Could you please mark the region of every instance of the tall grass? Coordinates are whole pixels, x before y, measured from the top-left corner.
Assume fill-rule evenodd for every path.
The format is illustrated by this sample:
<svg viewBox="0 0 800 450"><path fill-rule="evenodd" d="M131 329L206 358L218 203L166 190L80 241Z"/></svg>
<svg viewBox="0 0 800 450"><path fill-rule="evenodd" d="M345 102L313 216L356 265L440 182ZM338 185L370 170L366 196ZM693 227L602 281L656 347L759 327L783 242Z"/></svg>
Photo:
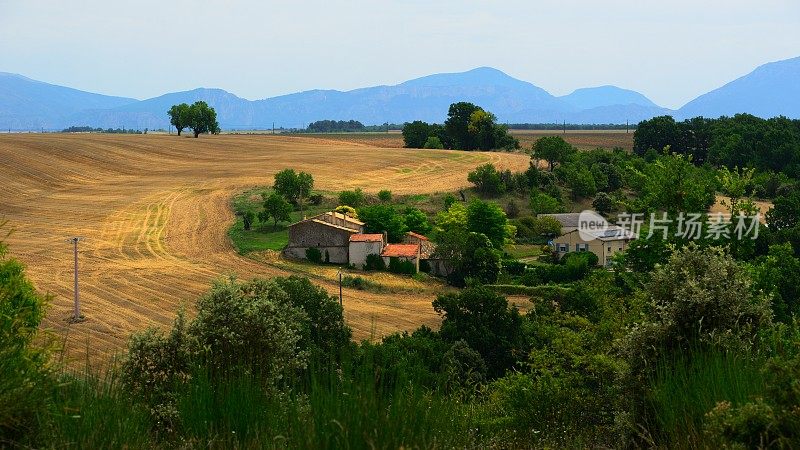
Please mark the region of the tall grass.
<svg viewBox="0 0 800 450"><path fill-rule="evenodd" d="M258 376L245 373L216 378L203 369L194 370L191 379L175 394L174 421L167 426L151 413L157 406L144 404L127 394L112 370L101 376L87 372L79 375L65 374L51 392L50 407L39 412L37 433L21 443L25 447L124 448L180 447L185 448L286 448L345 449L446 448L475 446L475 437L469 434L469 422L464 406L454 400L422 387L413 374L403 374L383 383L369 361L334 366L320 364L288 380L280 387L264 383Z"/></svg>
<svg viewBox="0 0 800 450"><path fill-rule="evenodd" d="M735 406L746 402L754 397L763 393L766 387L764 377L761 371L764 361L763 357L753 357L720 350L701 351L697 350L689 352L677 352L660 364L652 381L652 388L650 400L653 411L653 422L648 428L658 444L671 448L690 448L703 447L703 418L719 401L728 401Z"/></svg>

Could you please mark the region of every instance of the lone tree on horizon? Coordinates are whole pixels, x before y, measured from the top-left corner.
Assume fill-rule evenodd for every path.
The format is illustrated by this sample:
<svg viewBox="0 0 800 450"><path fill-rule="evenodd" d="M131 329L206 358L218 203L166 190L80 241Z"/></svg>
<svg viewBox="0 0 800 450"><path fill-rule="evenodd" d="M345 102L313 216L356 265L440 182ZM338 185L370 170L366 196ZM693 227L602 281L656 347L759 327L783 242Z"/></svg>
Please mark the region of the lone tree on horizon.
<svg viewBox="0 0 800 450"><path fill-rule="evenodd" d="M198 101L190 105L184 103L177 105L173 105L168 112L171 123L178 131L179 137L182 130L186 128L192 129L195 139L202 133L219 134L220 130L216 117L216 113L213 107L208 106L206 102L202 101Z"/></svg>

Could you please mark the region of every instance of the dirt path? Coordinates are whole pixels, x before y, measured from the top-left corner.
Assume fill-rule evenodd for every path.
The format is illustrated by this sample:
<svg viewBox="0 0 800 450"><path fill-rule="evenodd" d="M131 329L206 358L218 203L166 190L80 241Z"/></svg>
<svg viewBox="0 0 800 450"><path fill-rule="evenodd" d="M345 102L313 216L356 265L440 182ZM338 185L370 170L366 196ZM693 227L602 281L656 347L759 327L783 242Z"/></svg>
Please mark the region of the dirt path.
<svg viewBox="0 0 800 450"><path fill-rule="evenodd" d="M466 173L479 164L490 161L505 169L524 170L529 163L525 154L457 152L369 148L332 141L274 136L206 136L196 139L171 136L59 135L24 134L0 136L0 218L6 219L14 232L8 240L13 255L21 259L39 289L53 296L45 325L64 337L70 359L96 359L121 350L130 333L150 325L167 326L182 303L190 309L198 295L207 290L212 280L229 273L241 277L285 275L281 270L235 254L225 232L234 218L228 204L234 193L250 187L271 184L274 173L288 167L311 172L319 189L332 190L359 188L372 192L385 188L397 193L424 193L452 190L466 185ZM432 296L383 294L345 290L345 315L357 339L382 336L395 331L412 329L422 324L436 325L437 319L431 307ZM87 321L72 325L67 322L72 310L72 271L71 248L64 239L75 234L87 238L80 245L81 301ZM324 284L332 293L336 286Z"/></svg>

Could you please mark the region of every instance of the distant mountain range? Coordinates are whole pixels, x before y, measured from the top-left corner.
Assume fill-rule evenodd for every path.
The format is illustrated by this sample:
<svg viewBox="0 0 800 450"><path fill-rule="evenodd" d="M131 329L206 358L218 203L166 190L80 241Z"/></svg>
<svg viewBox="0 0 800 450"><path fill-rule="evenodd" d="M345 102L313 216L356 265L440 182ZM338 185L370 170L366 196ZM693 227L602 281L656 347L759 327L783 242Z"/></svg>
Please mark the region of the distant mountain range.
<svg viewBox="0 0 800 450"><path fill-rule="evenodd" d="M216 109L222 129L266 129L276 127L297 128L317 120L358 120L367 125L413 121L443 122L451 102L471 101L494 113L502 123L572 123L581 124L634 123L659 115L671 115L679 119L698 116L715 117L745 112L763 117L784 116L800 119L800 57L761 65L752 72L693 100L676 111L660 107L640 93L613 86L605 86L579 89L568 95L557 97L530 83L513 78L496 69L483 67L464 72L437 74L411 80L392 86L375 86L348 91L314 90L252 101L244 99L221 89L200 88L189 91L171 93L145 100L107 96L49 84L14 74L0 72L0 129L59 129L74 125L109 128L166 128L169 124L166 112L173 104L204 100Z"/></svg>

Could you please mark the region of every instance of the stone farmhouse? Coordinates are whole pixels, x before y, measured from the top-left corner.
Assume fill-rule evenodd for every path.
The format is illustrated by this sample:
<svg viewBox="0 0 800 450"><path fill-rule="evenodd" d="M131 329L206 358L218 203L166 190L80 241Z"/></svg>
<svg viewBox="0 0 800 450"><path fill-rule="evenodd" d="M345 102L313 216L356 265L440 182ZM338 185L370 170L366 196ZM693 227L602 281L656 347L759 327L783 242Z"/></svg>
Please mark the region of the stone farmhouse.
<svg viewBox="0 0 800 450"><path fill-rule="evenodd" d="M438 268L442 267L442 263L433 257L435 246L427 237L413 232L406 233L401 244L388 243L386 233L364 234L364 223L344 214L335 212L327 212L322 214L302 220L289 226L289 242L283 251L284 256L301 259L306 259L306 250L313 248L320 250L324 261L339 264L351 264L357 268L363 268L369 255L379 255L388 267L391 258L411 262L419 272L421 261L427 263L433 273L439 273Z"/></svg>
<svg viewBox="0 0 800 450"><path fill-rule="evenodd" d="M540 214L539 217L547 216L552 217L562 224L562 230L561 235L553 240L552 245L555 252L561 257L572 251L580 252L589 251L595 254L598 258L598 264L606 266L610 264L613 255L626 249L630 242L636 238L632 232L615 225L610 225L602 230L579 230L579 213L565 213L561 214Z"/></svg>

